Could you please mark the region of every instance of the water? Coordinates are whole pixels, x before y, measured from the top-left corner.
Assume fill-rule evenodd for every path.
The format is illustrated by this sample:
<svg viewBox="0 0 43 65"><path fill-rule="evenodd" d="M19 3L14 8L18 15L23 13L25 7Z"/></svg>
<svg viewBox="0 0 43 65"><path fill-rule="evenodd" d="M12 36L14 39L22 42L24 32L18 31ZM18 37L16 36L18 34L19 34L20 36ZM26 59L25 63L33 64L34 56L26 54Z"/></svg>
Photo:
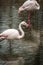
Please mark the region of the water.
<svg viewBox="0 0 43 65"><path fill-rule="evenodd" d="M40 26L39 18L40 20L38 13L39 15L40 11L37 12L33 12L35 13L31 14L31 23L32 25L31 30L29 30L25 28L23 28L25 32L25 37L23 39L10 41L6 40L4 40L1 42L0 43L0 57L6 55L10 55L8 54L12 55L11 54L16 56L23 57L25 59L29 59L30 63L29 61L30 64L35 58L35 56L40 44L40 29L39 31L40 27L39 24ZM12 28L18 29L18 27L19 23L23 20L27 21L27 15L28 17L27 13L28 14L26 11L21 13L19 16L18 11L18 7L20 6L16 5L13 4L12 6L6 6L4 5L3 7L2 5L0 9L1 13L0 14L1 14L0 18L1 16L0 21L0 33L7 29ZM11 46L10 48L10 44L11 42ZM37 17L37 15L38 15L38 16ZM32 60L31 61L31 59L32 59Z"/></svg>

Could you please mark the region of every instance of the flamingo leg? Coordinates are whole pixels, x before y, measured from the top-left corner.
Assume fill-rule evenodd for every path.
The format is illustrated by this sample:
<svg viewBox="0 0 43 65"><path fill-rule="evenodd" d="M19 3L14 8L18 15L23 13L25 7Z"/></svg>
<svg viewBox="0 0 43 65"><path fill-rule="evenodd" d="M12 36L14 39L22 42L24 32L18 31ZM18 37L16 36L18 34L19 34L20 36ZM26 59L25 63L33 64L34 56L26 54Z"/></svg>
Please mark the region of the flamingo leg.
<svg viewBox="0 0 43 65"><path fill-rule="evenodd" d="M30 11L28 14L28 19L27 24L28 22L28 27L30 27Z"/></svg>

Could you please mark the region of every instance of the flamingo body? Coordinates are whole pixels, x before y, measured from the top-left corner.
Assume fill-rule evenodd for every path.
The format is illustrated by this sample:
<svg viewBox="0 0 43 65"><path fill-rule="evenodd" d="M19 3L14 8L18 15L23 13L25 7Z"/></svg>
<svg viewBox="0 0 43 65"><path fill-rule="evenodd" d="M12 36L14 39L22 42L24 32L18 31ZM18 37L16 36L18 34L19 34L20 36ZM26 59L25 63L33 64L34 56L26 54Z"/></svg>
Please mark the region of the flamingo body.
<svg viewBox="0 0 43 65"><path fill-rule="evenodd" d="M1 37L9 39L17 39L19 35L19 31L15 29L9 29L7 30L6 30L0 34Z"/></svg>
<svg viewBox="0 0 43 65"><path fill-rule="evenodd" d="M21 36L18 30L14 29L8 29L1 33L0 36L1 39L20 39L24 37L24 32L21 27L21 25L29 26L28 25L27 23L23 21L23 23L22 21L19 25L19 29L21 33Z"/></svg>
<svg viewBox="0 0 43 65"><path fill-rule="evenodd" d="M28 0L25 2L24 3L19 9L18 12L19 14L21 11L28 10L28 11L35 10L39 10L40 8L40 6L36 0Z"/></svg>
<svg viewBox="0 0 43 65"><path fill-rule="evenodd" d="M28 17L28 21L27 24L28 22L28 27L30 27L30 11L33 10L39 10L40 8L40 6L36 0L28 0L26 1L25 1L23 5L19 8L18 13L20 13L20 12L25 10L29 11Z"/></svg>

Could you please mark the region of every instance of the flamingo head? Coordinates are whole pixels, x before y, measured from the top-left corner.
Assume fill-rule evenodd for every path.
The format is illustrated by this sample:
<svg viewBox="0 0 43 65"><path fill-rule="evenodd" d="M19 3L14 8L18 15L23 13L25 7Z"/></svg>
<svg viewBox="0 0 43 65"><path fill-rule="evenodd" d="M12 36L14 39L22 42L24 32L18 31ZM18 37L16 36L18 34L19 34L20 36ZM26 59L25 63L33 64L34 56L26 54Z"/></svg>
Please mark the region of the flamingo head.
<svg viewBox="0 0 43 65"><path fill-rule="evenodd" d="M21 24L27 27L28 27L28 24L24 21L22 21Z"/></svg>

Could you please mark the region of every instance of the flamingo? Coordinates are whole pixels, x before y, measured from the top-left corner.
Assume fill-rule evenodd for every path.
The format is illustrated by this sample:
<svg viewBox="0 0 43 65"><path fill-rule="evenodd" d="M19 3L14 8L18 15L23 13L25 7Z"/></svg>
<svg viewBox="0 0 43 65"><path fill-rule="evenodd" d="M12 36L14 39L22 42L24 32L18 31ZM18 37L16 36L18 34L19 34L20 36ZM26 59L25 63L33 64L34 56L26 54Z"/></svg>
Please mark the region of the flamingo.
<svg viewBox="0 0 43 65"><path fill-rule="evenodd" d="M24 21L22 21L19 25L19 29L21 33L21 36L18 30L14 29L8 29L1 33L0 34L0 39L6 39L11 40L16 39L20 39L24 37L24 32L22 28L20 27L23 25L27 27L29 25Z"/></svg>
<svg viewBox="0 0 43 65"><path fill-rule="evenodd" d="M18 13L20 13L20 12L25 10L29 11L28 18L28 23L27 21L28 25L29 28L30 24L30 11L35 10L39 10L40 8L40 6L36 0L27 0L26 3L25 1L23 5L19 7Z"/></svg>

